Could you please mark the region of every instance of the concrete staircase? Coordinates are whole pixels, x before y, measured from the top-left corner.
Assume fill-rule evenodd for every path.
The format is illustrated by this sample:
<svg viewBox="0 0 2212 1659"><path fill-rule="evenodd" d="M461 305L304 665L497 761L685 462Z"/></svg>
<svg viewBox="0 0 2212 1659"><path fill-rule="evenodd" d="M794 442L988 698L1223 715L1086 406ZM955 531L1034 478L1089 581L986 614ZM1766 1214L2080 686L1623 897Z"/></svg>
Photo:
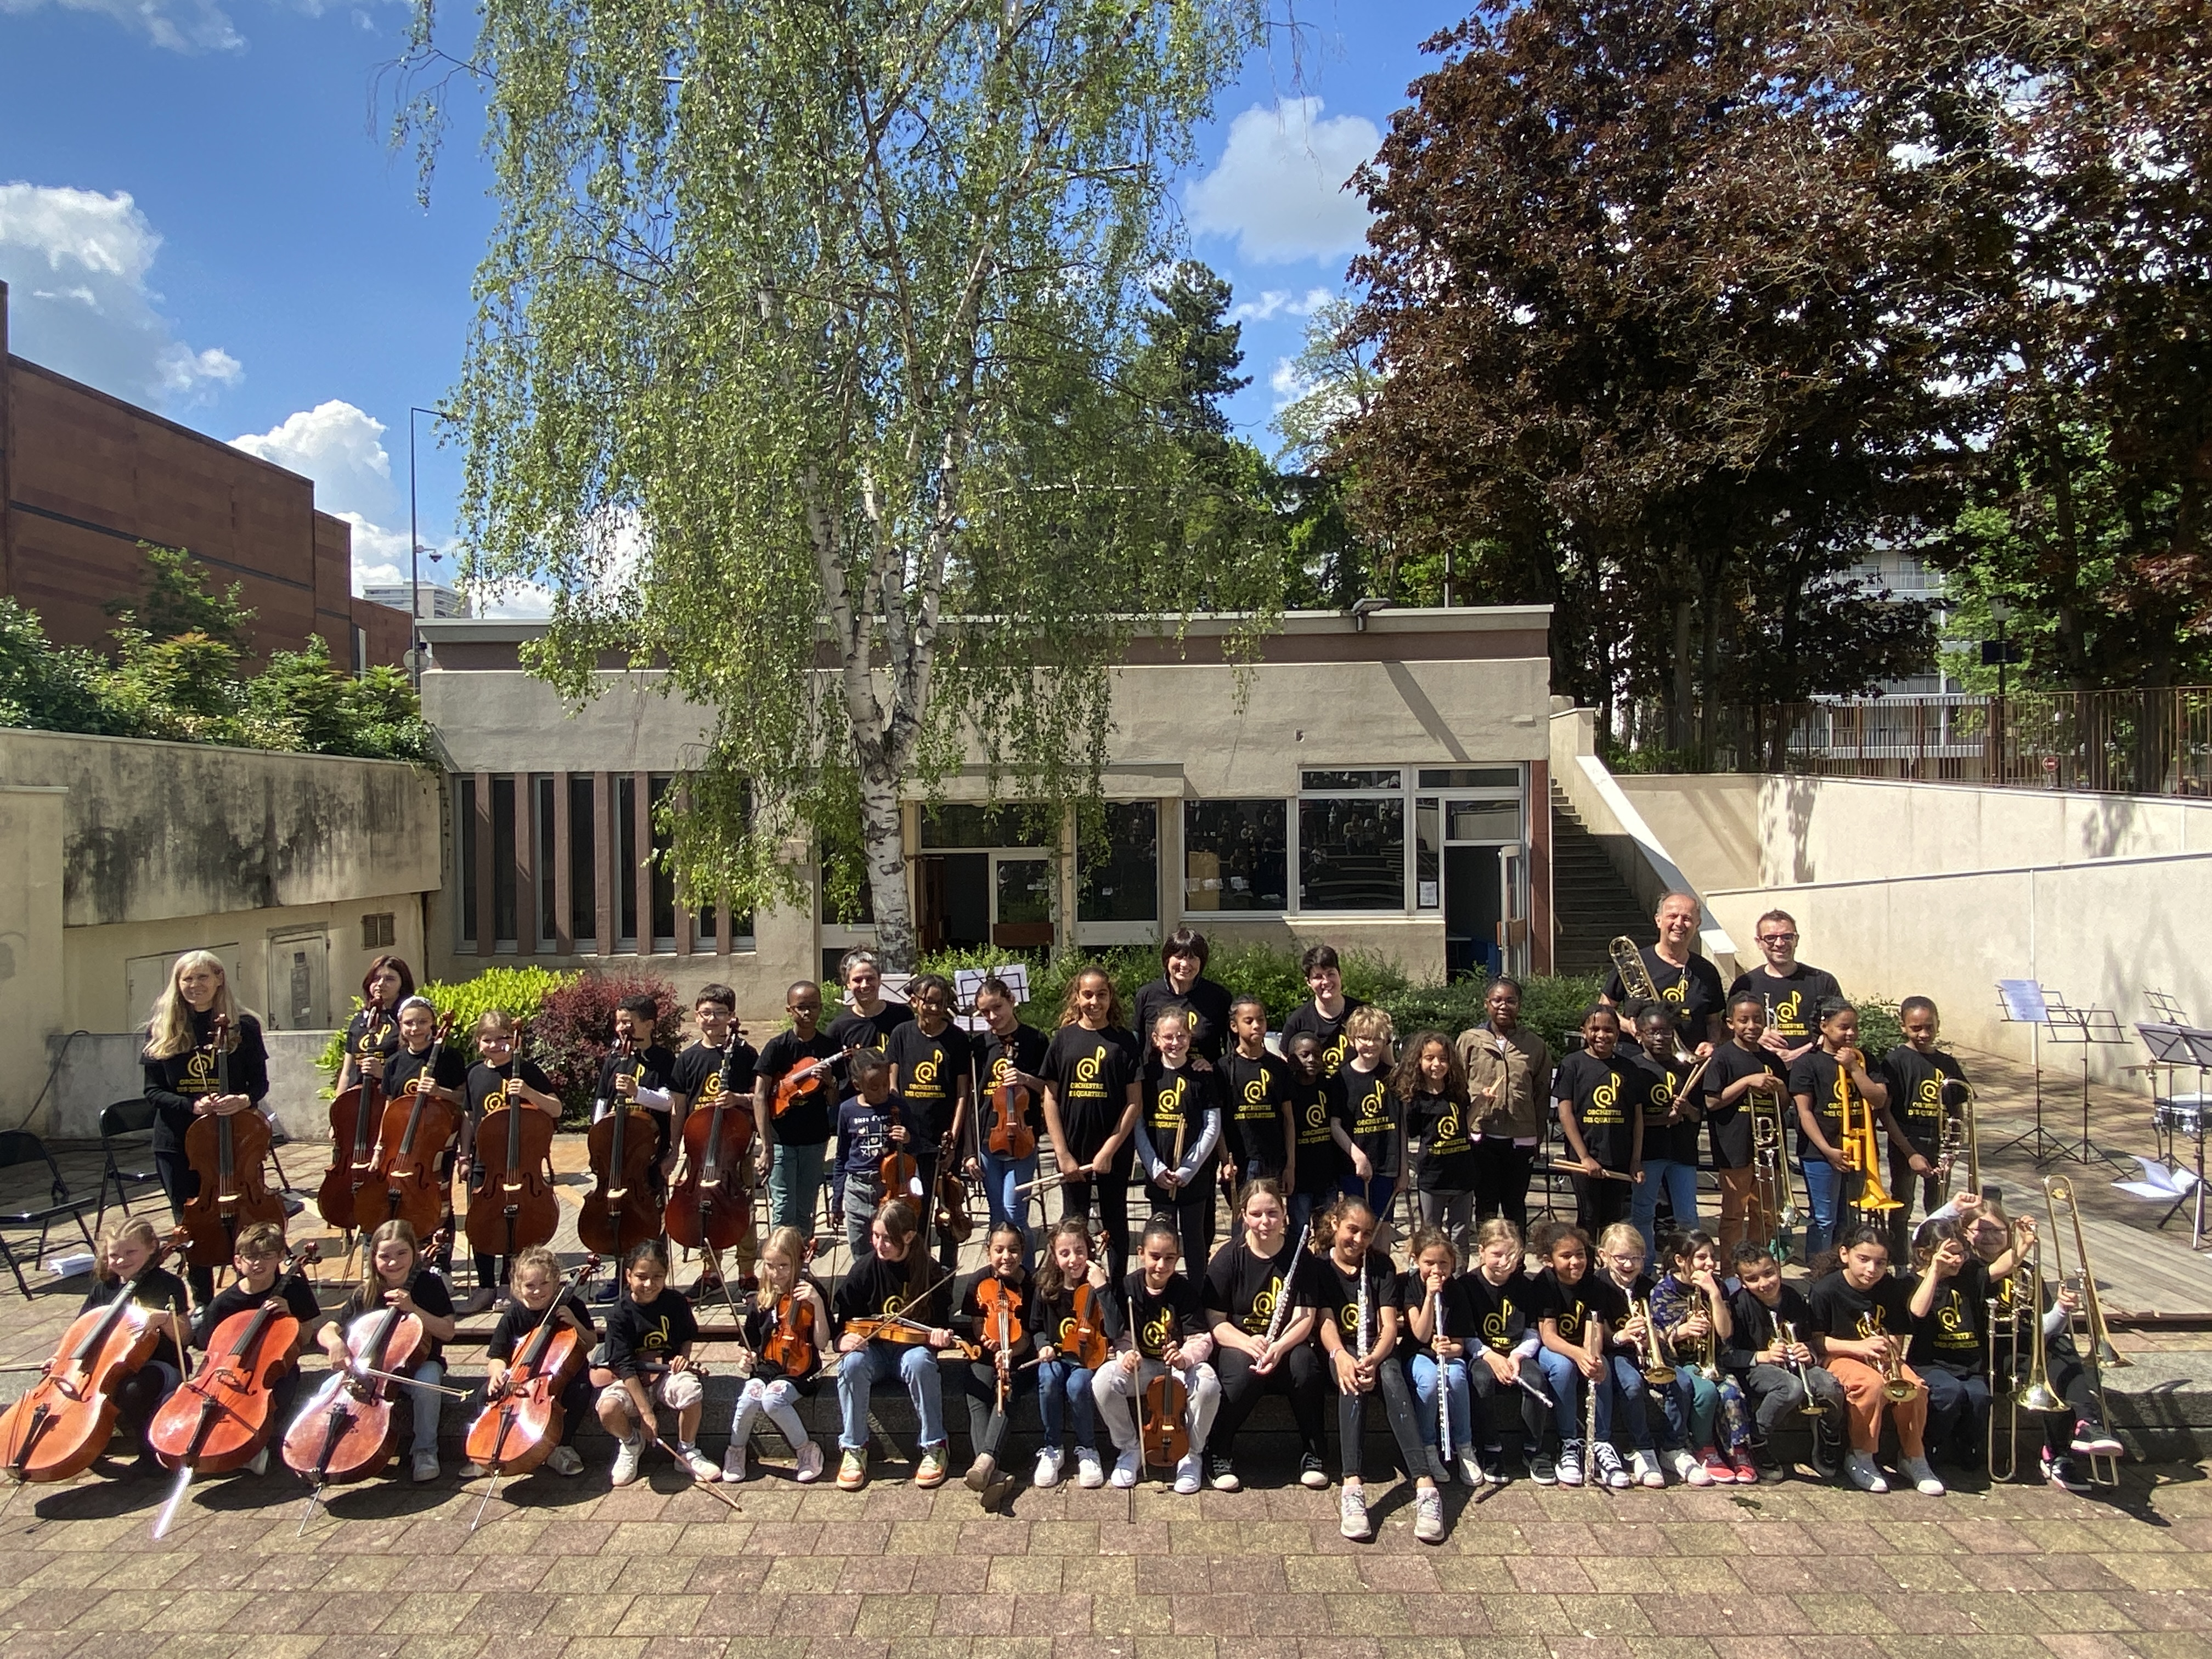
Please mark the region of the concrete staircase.
<svg viewBox="0 0 2212 1659"><path fill-rule="evenodd" d="M1650 920L1618 872L1600 842L1590 833L1556 781L1551 790L1553 838L1555 971L1562 975L1604 974L1611 969L1606 949L1611 939L1622 933L1643 942L1651 935Z"/></svg>

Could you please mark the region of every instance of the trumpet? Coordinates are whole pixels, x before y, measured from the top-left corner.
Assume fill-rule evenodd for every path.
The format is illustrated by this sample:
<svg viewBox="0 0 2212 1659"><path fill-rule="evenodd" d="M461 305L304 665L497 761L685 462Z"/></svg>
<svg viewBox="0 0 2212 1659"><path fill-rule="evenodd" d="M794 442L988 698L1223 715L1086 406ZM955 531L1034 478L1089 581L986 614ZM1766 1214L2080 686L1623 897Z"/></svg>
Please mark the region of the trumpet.
<svg viewBox="0 0 2212 1659"><path fill-rule="evenodd" d="M1649 1297L1634 1305L1645 1327L1641 1370L1647 1382L1656 1387L1662 1387L1673 1383L1677 1372L1665 1353L1666 1342L1652 1314Z"/></svg>
<svg viewBox="0 0 2212 1659"><path fill-rule="evenodd" d="M1788 1369L1798 1382L1804 1395L1804 1401L1798 1409L1798 1414L1816 1418L1826 1415L1826 1407L1814 1398L1805 1368L1792 1357L1788 1361ZM1793 1322L1784 1322L1779 1328L1785 1346L1791 1348L1800 1346L1800 1340Z"/></svg>
<svg viewBox="0 0 2212 1659"><path fill-rule="evenodd" d="M1901 1207L1900 1201L1892 1197L1881 1182L1873 1105L1850 1083L1850 1069L1863 1066L1863 1055L1856 1048L1845 1047L1834 1054L1838 1067L1836 1085L1842 1106L1843 1149L1853 1171L1862 1178L1859 1195L1853 1206L1863 1213L1892 1211Z"/></svg>
<svg viewBox="0 0 2212 1659"><path fill-rule="evenodd" d="M1700 1291L1700 1295L1706 1306L1707 1328L1700 1341L1700 1350L1698 1368L1699 1374L1708 1381L1717 1383L1721 1378L1717 1365L1717 1297L1711 1293Z"/></svg>
<svg viewBox="0 0 2212 1659"><path fill-rule="evenodd" d="M1900 1336L1887 1336L1887 1352L1883 1370L1884 1379L1883 1393L1885 1400L1892 1403L1900 1403L1910 1401L1919 1392L1921 1385L1904 1376L1905 1340Z"/></svg>
<svg viewBox="0 0 2212 1659"><path fill-rule="evenodd" d="M1991 1350L1996 1353L2001 1328L2008 1334L2006 1386L1993 1394L1986 1455L1988 1469L1992 1480L2010 1481L2018 1473L2017 1441L2021 1413L2065 1411L2068 1405L2051 1385L2042 1308L2039 1243L2031 1243L2022 1253L2002 1297L1988 1297ZM2030 1355L2027 1375L2014 1384L2023 1346Z"/></svg>

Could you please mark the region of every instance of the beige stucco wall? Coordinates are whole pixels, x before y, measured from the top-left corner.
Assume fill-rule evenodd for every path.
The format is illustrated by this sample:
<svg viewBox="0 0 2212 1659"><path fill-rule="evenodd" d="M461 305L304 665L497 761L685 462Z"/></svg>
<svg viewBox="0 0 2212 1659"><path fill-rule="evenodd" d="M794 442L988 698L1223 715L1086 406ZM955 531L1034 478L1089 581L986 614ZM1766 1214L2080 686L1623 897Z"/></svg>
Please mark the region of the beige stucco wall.
<svg viewBox="0 0 2212 1659"><path fill-rule="evenodd" d="M55 1038L49 1046L55 1079L42 1113L45 1133L59 1138L89 1139L97 1136L100 1112L109 1104L143 1096L143 1035L135 1032ZM284 1031L267 1035L270 1091L264 1103L291 1137L305 1141L329 1139L328 1103L320 1095L331 1079L317 1063L331 1037L328 1031ZM313 1190L325 1163L315 1150L292 1146L278 1152L285 1175L294 1185Z"/></svg>
<svg viewBox="0 0 2212 1659"><path fill-rule="evenodd" d="M67 792L40 787L0 786L0 845L8 854L0 868L0 1125L22 1123L43 1085L46 1067L39 1061L46 1033L61 1028L64 1017L63 975L58 971L63 953L64 872L62 853Z"/></svg>
<svg viewBox="0 0 2212 1659"><path fill-rule="evenodd" d="M1760 880L1760 817L1762 778L1755 775L1642 775L1616 774L1614 780L1696 889L1744 887Z"/></svg>

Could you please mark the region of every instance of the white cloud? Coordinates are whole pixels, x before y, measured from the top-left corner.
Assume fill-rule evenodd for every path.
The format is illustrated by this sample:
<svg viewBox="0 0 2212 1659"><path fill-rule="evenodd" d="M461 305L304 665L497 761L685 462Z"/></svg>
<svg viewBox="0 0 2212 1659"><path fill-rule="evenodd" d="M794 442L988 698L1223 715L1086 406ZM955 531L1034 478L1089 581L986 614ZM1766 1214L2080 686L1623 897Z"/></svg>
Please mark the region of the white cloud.
<svg viewBox="0 0 2212 1659"><path fill-rule="evenodd" d="M1286 263L1342 255L1362 246L1370 215L1361 197L1343 187L1357 167L1374 155L1382 137L1373 122L1358 115L1323 118L1321 98L1280 99L1273 109L1257 106L1234 118L1219 163L1186 189L1186 210L1194 229L1237 240L1241 256L1259 262Z"/></svg>
<svg viewBox="0 0 2212 1659"><path fill-rule="evenodd" d="M1264 289L1256 301L1240 301L1230 313L1231 321L1271 320L1279 314L1296 318L1308 316L1336 296L1333 290L1316 286L1299 297L1284 290Z"/></svg>
<svg viewBox="0 0 2212 1659"><path fill-rule="evenodd" d="M1269 386L1274 396L1274 411L1279 414L1287 406L1309 394L1313 389L1313 384L1298 372L1294 357L1279 357L1269 376Z"/></svg>
<svg viewBox="0 0 2212 1659"><path fill-rule="evenodd" d="M395 504L390 457L380 441L386 427L349 402L331 398L310 410L294 413L265 433L243 434L231 441L235 447L313 479L317 487L317 505L326 512L376 520L390 514Z"/></svg>
<svg viewBox="0 0 2212 1659"><path fill-rule="evenodd" d="M550 615L553 598L551 589L538 584L525 583L506 589L495 596L485 591L472 590L472 609L477 616L488 618L521 619L540 619Z"/></svg>
<svg viewBox="0 0 2212 1659"><path fill-rule="evenodd" d="M18 181L0 185L0 280L9 283L12 343L17 354L117 396L161 409L188 405L243 379L240 362L220 347L196 350L173 337L172 324L157 311L149 276L162 240L127 191L107 195L73 188L40 186ZM1 11L15 0L0 0Z"/></svg>
<svg viewBox="0 0 2212 1659"><path fill-rule="evenodd" d="M240 49L245 43L225 11L211 0L58 0L63 9L102 15L143 35L154 46L178 52ZM0 15L28 13L40 9L47 0L0 0Z"/></svg>

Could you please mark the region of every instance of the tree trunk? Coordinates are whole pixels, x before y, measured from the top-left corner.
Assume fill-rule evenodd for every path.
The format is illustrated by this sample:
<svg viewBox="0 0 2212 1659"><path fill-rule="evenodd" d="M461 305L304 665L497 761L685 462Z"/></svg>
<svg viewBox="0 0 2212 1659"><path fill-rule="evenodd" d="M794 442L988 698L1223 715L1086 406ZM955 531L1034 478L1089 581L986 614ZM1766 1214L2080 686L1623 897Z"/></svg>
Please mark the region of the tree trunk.
<svg viewBox="0 0 2212 1659"><path fill-rule="evenodd" d="M1678 752L1688 748L1690 738L1689 711L1693 694L1693 659L1692 651L1692 604L1688 598L1676 600L1673 617L1673 670L1667 682L1669 690L1666 710L1666 747Z"/></svg>
<svg viewBox="0 0 2212 1659"><path fill-rule="evenodd" d="M898 769L863 761L860 781L862 843L873 909L877 950L887 970L908 971L914 967L916 952L916 940L906 873Z"/></svg>

